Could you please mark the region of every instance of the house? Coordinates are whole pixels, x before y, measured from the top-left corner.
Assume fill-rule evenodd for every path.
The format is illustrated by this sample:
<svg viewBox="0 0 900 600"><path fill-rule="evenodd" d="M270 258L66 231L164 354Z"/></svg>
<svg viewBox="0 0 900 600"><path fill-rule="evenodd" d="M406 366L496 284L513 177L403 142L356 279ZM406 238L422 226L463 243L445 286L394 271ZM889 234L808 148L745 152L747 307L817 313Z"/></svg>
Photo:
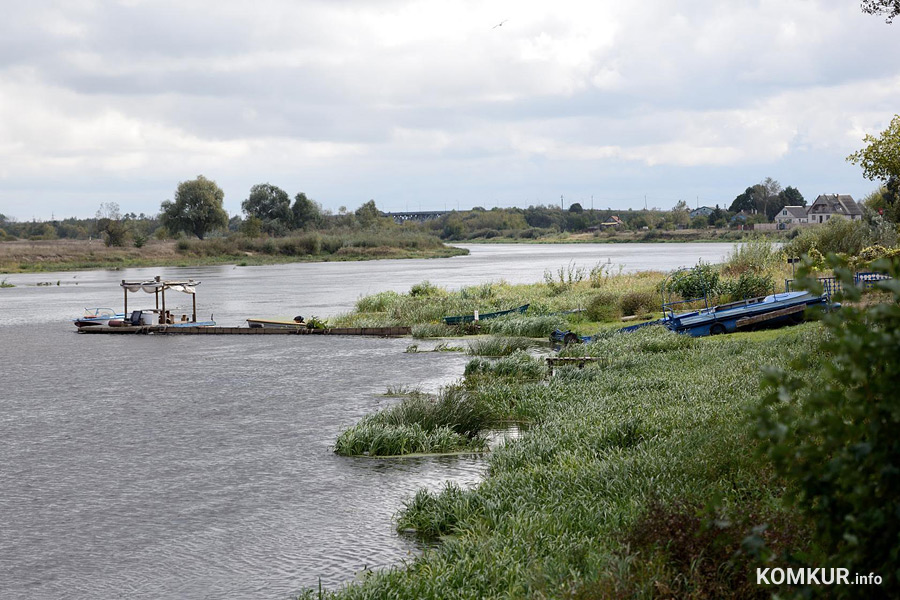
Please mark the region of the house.
<svg viewBox="0 0 900 600"><path fill-rule="evenodd" d="M775 222L780 225L785 224L807 224L809 221L807 211L809 207L803 206L785 206L775 216Z"/></svg>
<svg viewBox="0 0 900 600"><path fill-rule="evenodd" d="M826 222L833 216L838 215L851 220L860 220L862 217L862 210L850 195L826 194L817 197L815 201L807 209L808 222L818 224Z"/></svg>
<svg viewBox="0 0 900 600"><path fill-rule="evenodd" d="M611 227L620 227L626 225L617 215L612 215L599 225L604 228Z"/></svg>
<svg viewBox="0 0 900 600"><path fill-rule="evenodd" d="M707 206L703 206L690 211L689 215L691 219L695 218L699 216L709 217L713 213L715 209Z"/></svg>

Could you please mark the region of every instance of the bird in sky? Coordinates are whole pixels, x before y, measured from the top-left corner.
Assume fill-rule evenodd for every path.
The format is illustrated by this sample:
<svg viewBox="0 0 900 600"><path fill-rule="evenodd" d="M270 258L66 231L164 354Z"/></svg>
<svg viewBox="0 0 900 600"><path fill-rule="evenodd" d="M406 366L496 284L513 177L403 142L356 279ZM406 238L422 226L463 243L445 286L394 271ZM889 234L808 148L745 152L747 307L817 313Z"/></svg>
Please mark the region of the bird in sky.
<svg viewBox="0 0 900 600"><path fill-rule="evenodd" d="M502 21L493 27L491 28L494 29L500 27L509 20L507 19Z"/></svg>

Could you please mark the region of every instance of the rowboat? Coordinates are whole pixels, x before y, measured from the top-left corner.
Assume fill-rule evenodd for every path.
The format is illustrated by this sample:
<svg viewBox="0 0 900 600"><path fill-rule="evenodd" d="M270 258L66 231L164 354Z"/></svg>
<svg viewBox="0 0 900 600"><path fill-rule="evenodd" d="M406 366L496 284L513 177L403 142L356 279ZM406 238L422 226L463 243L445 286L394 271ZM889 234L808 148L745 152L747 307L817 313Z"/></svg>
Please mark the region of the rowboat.
<svg viewBox="0 0 900 600"><path fill-rule="evenodd" d="M304 320L302 316L298 316L293 319L266 319L252 318L246 320L250 328L265 328L288 329L306 328L307 324Z"/></svg>
<svg viewBox="0 0 900 600"><path fill-rule="evenodd" d="M480 314L478 318L481 320L491 319L512 314L524 314L531 305L527 304L509 310ZM448 325L456 325L466 323L470 323L475 321L475 314L456 316L449 316L443 317L444 323Z"/></svg>

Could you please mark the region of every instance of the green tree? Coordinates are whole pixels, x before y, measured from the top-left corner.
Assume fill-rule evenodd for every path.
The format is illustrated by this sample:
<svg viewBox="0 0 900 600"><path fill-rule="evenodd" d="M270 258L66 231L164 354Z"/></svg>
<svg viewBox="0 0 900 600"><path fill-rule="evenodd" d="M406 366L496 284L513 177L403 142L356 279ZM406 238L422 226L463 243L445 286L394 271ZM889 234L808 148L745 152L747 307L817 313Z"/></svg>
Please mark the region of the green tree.
<svg viewBox="0 0 900 600"><path fill-rule="evenodd" d="M863 139L868 145L864 148L848 156L847 160L862 167L864 176L873 181L879 180L885 183L887 194L885 198L888 203L893 204L895 199L900 196L900 115L895 115L887 129L882 132L879 137L867 135Z"/></svg>
<svg viewBox="0 0 900 600"><path fill-rule="evenodd" d="M102 237L107 247L115 246L118 247L124 246L128 231L128 227L123 221L118 203L112 202L102 203L96 214L96 224L98 236Z"/></svg>
<svg viewBox="0 0 900 600"><path fill-rule="evenodd" d="M196 179L179 183L175 193L175 198L174 202L166 200L161 205L161 214L160 219L163 226L172 233L182 231L196 235L201 240L210 232L216 229L226 227L228 223L228 216L223 207L224 193L212 180L206 179L203 175L199 175Z"/></svg>
<svg viewBox="0 0 900 600"><path fill-rule="evenodd" d="M322 213L320 205L307 197L305 193L299 192L295 197L292 209L294 227L298 229L308 227L314 227L320 224L322 220Z"/></svg>
<svg viewBox="0 0 900 600"><path fill-rule="evenodd" d="M863 12L869 14L882 14L886 15L886 23L892 23L893 19L900 14L900 0L862 0L861 5Z"/></svg>
<svg viewBox="0 0 900 600"><path fill-rule="evenodd" d="M293 218L291 210L289 195L283 190L273 185L267 184L257 184L252 187L248 198L242 202L242 209L248 217L256 217L264 223L269 222L277 222L289 227Z"/></svg>
<svg viewBox="0 0 900 600"><path fill-rule="evenodd" d="M356 217L359 223L363 227L370 227L377 223L380 216L380 213L373 199L360 206L355 212Z"/></svg>
<svg viewBox="0 0 900 600"><path fill-rule="evenodd" d="M680 199L673 208L671 213L673 225L685 227L690 224L690 212L687 203Z"/></svg>

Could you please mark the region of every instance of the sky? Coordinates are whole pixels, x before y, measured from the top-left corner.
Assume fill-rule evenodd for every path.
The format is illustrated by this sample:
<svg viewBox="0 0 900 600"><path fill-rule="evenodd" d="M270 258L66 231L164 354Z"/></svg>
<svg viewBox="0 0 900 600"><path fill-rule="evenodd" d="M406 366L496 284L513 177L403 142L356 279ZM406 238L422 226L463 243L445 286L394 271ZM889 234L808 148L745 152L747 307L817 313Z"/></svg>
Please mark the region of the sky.
<svg viewBox="0 0 900 600"><path fill-rule="evenodd" d="M886 24L883 17L863 14L856 0L691 0L593 1L218 0L5 1L0 28L0 213L21 220L94 216L101 203L116 202L123 212L156 214L180 183L204 174L224 190L226 211L237 215L253 184L272 183L294 196L301 191L330 211L353 210L371 198L384 211L461 209L581 203L585 208L671 208L677 203L727 207L744 189L769 177L799 190L809 202L822 193L850 194L858 200L878 187L845 157L864 146L863 136L883 131L900 108L900 23Z"/></svg>

